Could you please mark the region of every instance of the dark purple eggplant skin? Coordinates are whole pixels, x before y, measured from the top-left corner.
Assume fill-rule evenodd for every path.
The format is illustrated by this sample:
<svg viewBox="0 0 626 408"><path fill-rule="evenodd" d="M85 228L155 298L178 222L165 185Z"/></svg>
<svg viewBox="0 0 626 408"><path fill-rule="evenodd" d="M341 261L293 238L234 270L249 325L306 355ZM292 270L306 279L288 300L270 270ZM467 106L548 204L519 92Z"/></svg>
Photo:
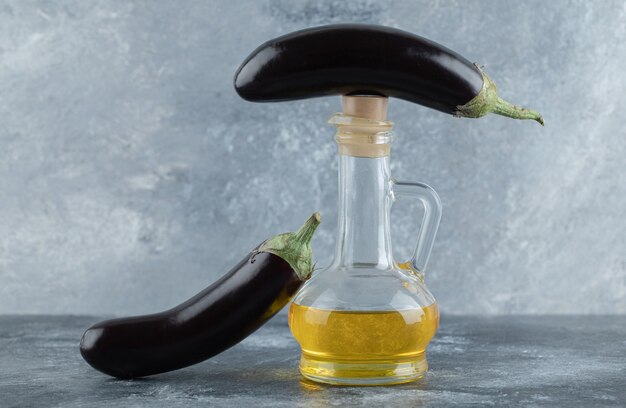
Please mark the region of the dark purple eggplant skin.
<svg viewBox="0 0 626 408"><path fill-rule="evenodd" d="M84 333L80 346L81 355L92 367L108 375L124 379L148 376L178 369L203 361L233 346L257 329L285 306L303 283L286 260L271 253L253 251L220 279L187 301L162 313L103 321L92 326Z"/></svg>
<svg viewBox="0 0 626 408"><path fill-rule="evenodd" d="M439 44L414 34L390 27L353 24L343 24L311 28L291 33L266 42L250 54L238 69L234 78L234 85L237 92L243 99L255 102L285 101L331 95L379 95L399 98L440 111L451 114L457 114L457 108L473 99L483 88L483 75L477 67L461 55Z"/></svg>

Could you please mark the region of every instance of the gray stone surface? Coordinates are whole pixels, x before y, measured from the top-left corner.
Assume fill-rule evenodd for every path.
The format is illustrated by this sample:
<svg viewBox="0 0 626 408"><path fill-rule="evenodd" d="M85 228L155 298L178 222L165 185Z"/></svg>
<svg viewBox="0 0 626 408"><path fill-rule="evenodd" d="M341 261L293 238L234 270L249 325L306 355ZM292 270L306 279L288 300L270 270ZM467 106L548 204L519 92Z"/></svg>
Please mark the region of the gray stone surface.
<svg viewBox="0 0 626 408"><path fill-rule="evenodd" d="M239 99L232 87L232 75L245 56L263 41L294 30L327 23L348 22L379 23L409 30L433 39L486 66L505 98L537 108L545 115L547 127L492 116L477 121L457 119L404 102L390 101L390 118L396 122L397 137L393 153L393 172L398 179L425 181L439 191L445 207L442 223L426 278L444 313L626 313L626 142L624 122L626 83L626 7L623 1L488 0L484 1L381 0L95 1L2 0L0 12L0 313L56 313L113 314L142 313L169 307L216 279L257 243L275 233L297 227L312 211L320 210L325 220L313 242L319 266L328 264L332 255L336 217L336 172L333 131L324 121L340 107L338 97L279 104L250 104ZM401 203L393 214L395 246L400 261L409 254L421 209Z"/></svg>
<svg viewBox="0 0 626 408"><path fill-rule="evenodd" d="M430 369L425 377L412 384L388 387L335 387L319 385L301 380L297 368L299 349L288 328L284 316L279 316L237 346L201 364L174 372L139 380L127 381L113 379L92 369L82 360L78 350L78 343L83 330L100 318L68 316L0 316L0 406L4 408L32 406L61 407L208 407L295 407L362 406L416 407L471 406L577 407L622 406L626 405L626 316L521 316L509 317L443 316L441 327L427 351Z"/></svg>

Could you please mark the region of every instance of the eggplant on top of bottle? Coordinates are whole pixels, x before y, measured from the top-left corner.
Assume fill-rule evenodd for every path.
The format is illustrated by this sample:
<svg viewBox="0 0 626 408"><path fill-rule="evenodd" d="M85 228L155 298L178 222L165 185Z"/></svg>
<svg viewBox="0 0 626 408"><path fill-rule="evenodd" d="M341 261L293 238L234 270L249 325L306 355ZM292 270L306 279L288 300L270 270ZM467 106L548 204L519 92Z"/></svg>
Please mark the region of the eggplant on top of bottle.
<svg viewBox="0 0 626 408"><path fill-rule="evenodd" d="M532 119L543 125L543 118L538 112L511 104L498 96L495 84L478 65L472 63L457 53L430 40L408 32L389 27L357 24L341 24L311 28L291 33L265 42L247 57L235 74L234 85L237 92L244 99L255 102L269 102L302 99L328 95L377 95L400 98L446 113L461 117L476 118L492 113L518 119Z"/></svg>

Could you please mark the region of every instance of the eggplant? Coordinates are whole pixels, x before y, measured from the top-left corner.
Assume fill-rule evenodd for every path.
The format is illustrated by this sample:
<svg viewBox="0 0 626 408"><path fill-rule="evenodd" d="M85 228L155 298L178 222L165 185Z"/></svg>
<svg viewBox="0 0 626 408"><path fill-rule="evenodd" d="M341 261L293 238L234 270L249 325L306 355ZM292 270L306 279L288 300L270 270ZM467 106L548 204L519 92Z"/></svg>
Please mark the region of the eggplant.
<svg viewBox="0 0 626 408"><path fill-rule="evenodd" d="M389 27L357 24L342 24L317 27L294 32L268 41L261 45L246 58L235 74L234 85L237 92L243 99L255 102L285 101L331 95L376 95L399 98L459 117L477 118L492 113L519 119L533 119L543 125L543 119L538 112L514 105L498 97L495 83L485 74L482 68L455 52L435 42L408 32Z"/></svg>
<svg viewBox="0 0 626 408"><path fill-rule="evenodd" d="M126 379L146 376L175 370L201 362L233 346L256 330L286 305L312 272L312 254L310 241L320 221L319 213L314 213L297 232L278 235L267 240L246 256L233 268L216 282L185 302L169 310L155 314L109 320L98 323L86 330L80 343L80 351L84 359L94 368L110 376Z"/></svg>

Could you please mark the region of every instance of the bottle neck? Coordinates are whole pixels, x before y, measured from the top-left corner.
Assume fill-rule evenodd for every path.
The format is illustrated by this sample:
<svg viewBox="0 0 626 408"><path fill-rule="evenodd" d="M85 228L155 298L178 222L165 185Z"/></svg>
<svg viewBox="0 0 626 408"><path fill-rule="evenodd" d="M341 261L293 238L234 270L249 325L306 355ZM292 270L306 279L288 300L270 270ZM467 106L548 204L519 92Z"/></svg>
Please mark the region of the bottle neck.
<svg viewBox="0 0 626 408"><path fill-rule="evenodd" d="M339 155L339 222L338 229L339 233L334 264L339 267L362 267L387 268L393 265L390 233L390 225L389 218L391 202L391 183L389 165L389 156L375 157L358 157L347 155Z"/></svg>

